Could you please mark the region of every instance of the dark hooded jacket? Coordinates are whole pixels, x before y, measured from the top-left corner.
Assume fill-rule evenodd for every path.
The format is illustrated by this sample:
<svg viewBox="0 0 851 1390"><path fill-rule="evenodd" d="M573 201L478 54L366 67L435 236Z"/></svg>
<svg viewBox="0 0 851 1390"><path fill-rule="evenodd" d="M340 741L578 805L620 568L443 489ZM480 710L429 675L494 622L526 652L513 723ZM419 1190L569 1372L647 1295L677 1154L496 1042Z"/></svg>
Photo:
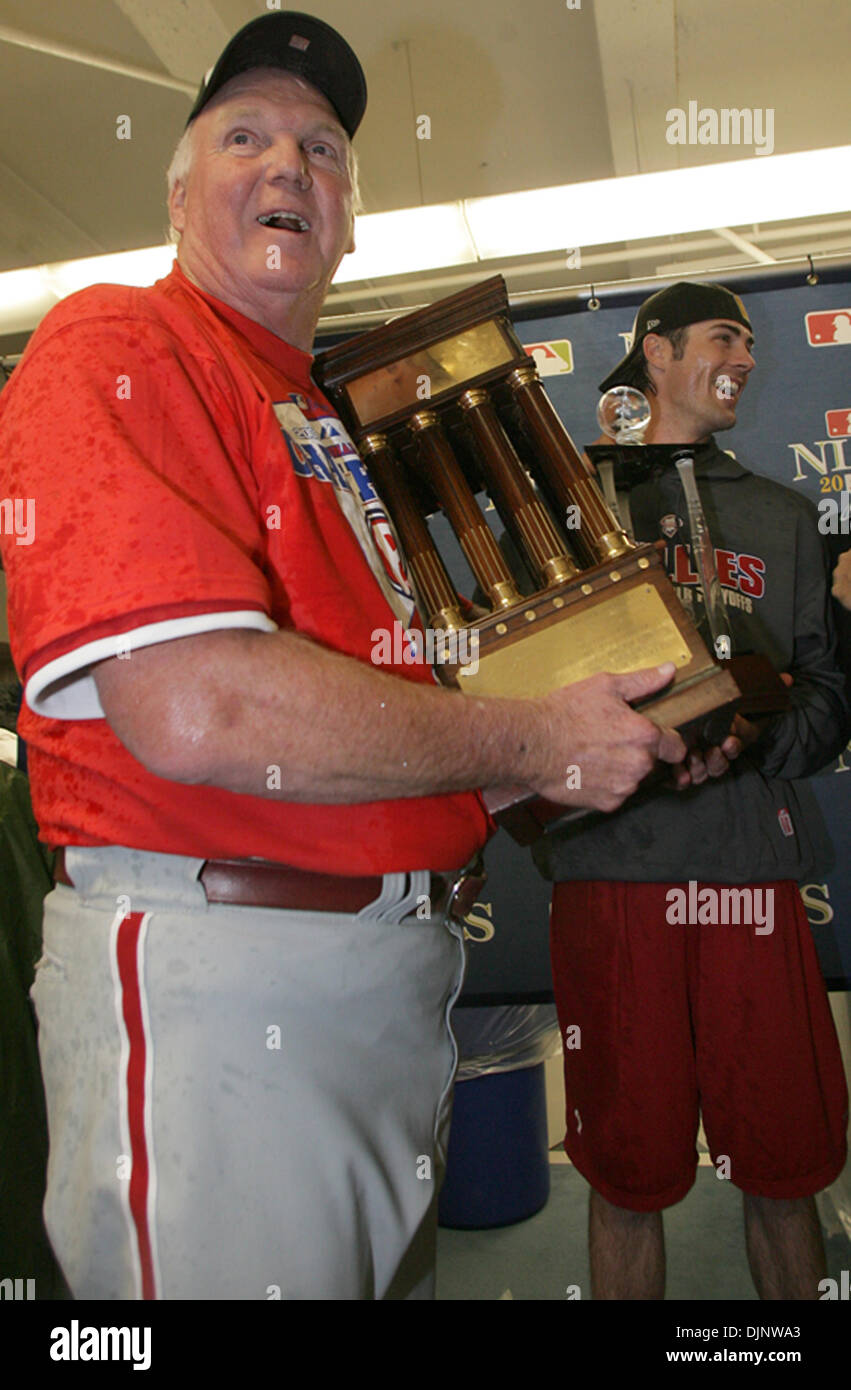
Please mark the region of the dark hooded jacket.
<svg viewBox="0 0 851 1390"><path fill-rule="evenodd" d="M766 654L777 670L793 674L790 710L771 719L760 738L733 763L727 775L686 791L660 790L633 798L615 814L590 816L547 834L532 851L539 868L546 878L682 882L693 879L733 884L821 876L833 865L833 850L818 805L806 782L799 781L824 767L842 750L849 733L844 675L837 666L827 550L812 502L783 485L754 474L710 440L695 448L695 473L716 556L734 653L752 651ZM711 649L700 587L691 560L685 498L675 466L670 465L632 490L629 499L636 540L665 542L666 567L681 600Z"/></svg>

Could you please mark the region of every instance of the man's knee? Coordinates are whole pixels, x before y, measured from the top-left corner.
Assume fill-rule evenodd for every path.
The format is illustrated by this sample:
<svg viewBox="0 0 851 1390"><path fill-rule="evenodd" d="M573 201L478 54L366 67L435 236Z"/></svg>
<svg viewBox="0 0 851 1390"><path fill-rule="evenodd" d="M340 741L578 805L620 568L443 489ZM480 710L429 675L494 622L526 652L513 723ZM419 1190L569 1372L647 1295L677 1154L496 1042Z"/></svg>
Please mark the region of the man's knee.
<svg viewBox="0 0 851 1390"><path fill-rule="evenodd" d="M614 1204L606 1199L595 1189L591 1189L591 1204L592 1218L609 1227L640 1229L660 1222L662 1218L661 1211L638 1211Z"/></svg>
<svg viewBox="0 0 851 1390"><path fill-rule="evenodd" d="M743 1196L745 1208L752 1214L764 1222L773 1224L808 1219L818 1222L815 1198L811 1196L789 1199L768 1197L744 1192Z"/></svg>

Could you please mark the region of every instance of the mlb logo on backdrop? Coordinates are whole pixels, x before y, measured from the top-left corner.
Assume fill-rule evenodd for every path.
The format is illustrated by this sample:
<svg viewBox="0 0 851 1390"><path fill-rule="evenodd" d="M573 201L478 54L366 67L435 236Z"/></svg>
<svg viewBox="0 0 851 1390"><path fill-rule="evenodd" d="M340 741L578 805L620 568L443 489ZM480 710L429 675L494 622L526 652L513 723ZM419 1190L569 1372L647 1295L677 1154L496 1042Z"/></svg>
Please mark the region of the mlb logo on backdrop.
<svg viewBox="0 0 851 1390"><path fill-rule="evenodd" d="M534 359L541 377L572 373L574 369L572 346L569 340L554 340L545 342L524 345L526 353Z"/></svg>
<svg viewBox="0 0 851 1390"><path fill-rule="evenodd" d="M846 437L851 436L851 407L847 408L829 410L825 412L826 429L829 437Z"/></svg>
<svg viewBox="0 0 851 1390"><path fill-rule="evenodd" d="M810 313L805 316L806 329L808 341L811 346L826 346L851 344L851 308L837 308L829 310Z"/></svg>

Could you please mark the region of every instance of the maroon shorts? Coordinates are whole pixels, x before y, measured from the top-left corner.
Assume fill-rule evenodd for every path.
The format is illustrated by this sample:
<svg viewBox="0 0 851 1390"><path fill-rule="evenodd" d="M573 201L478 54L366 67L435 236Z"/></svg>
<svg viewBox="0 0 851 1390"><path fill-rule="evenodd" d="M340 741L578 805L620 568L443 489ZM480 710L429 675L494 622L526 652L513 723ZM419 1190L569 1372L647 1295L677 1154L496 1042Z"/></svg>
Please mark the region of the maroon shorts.
<svg viewBox="0 0 851 1390"><path fill-rule="evenodd" d="M681 1200L694 1182L697 1156L695 1146L700 1111L715 1171L749 1194L788 1199L812 1195L831 1183L842 1169L846 1152L847 1092L836 1035L808 921L794 881L753 885L752 924L746 925L746 899L724 903L721 885L696 884L696 891L713 888L717 895L688 900L688 885L585 881L555 884L552 906L551 947L555 994L565 1047L566 1149L575 1166L604 1199L634 1211L657 1211ZM682 907L695 924L671 921ZM671 897L673 888L682 889L685 900Z"/></svg>

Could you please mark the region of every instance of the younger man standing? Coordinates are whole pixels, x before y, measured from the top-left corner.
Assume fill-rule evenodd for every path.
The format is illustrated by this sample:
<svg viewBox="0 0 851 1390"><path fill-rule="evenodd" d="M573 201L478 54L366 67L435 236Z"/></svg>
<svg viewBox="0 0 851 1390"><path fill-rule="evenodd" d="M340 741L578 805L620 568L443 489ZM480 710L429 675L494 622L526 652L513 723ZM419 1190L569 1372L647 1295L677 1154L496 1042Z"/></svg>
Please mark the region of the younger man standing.
<svg viewBox="0 0 851 1390"><path fill-rule="evenodd" d="M717 781L635 802L614 815L547 838L535 854L543 873L554 880L551 953L561 1028L579 1024L581 1045L565 1052L566 1150L591 1185L590 1254L594 1298L658 1298L664 1295L665 1267L662 1209L681 1200L694 1182L699 1113L717 1171L743 1190L747 1257L761 1298L816 1298L825 1258L813 1195L833 1181L844 1164L847 1095L836 1037L799 887L814 853L792 779L812 774L834 757L844 742L847 715L829 615L827 569L813 508L805 499L750 471L716 446L712 431L732 428L754 361L752 328L740 298L720 286L681 283L654 294L638 311L632 350L600 387L627 384L645 391L653 409L646 442L694 445L695 472L715 553L733 651L759 650L793 678L790 710L761 728L738 716L733 729L745 751ZM673 463L629 494L636 540L665 542L668 575L709 641L680 478ZM739 907L727 916L712 909L734 898Z"/></svg>

